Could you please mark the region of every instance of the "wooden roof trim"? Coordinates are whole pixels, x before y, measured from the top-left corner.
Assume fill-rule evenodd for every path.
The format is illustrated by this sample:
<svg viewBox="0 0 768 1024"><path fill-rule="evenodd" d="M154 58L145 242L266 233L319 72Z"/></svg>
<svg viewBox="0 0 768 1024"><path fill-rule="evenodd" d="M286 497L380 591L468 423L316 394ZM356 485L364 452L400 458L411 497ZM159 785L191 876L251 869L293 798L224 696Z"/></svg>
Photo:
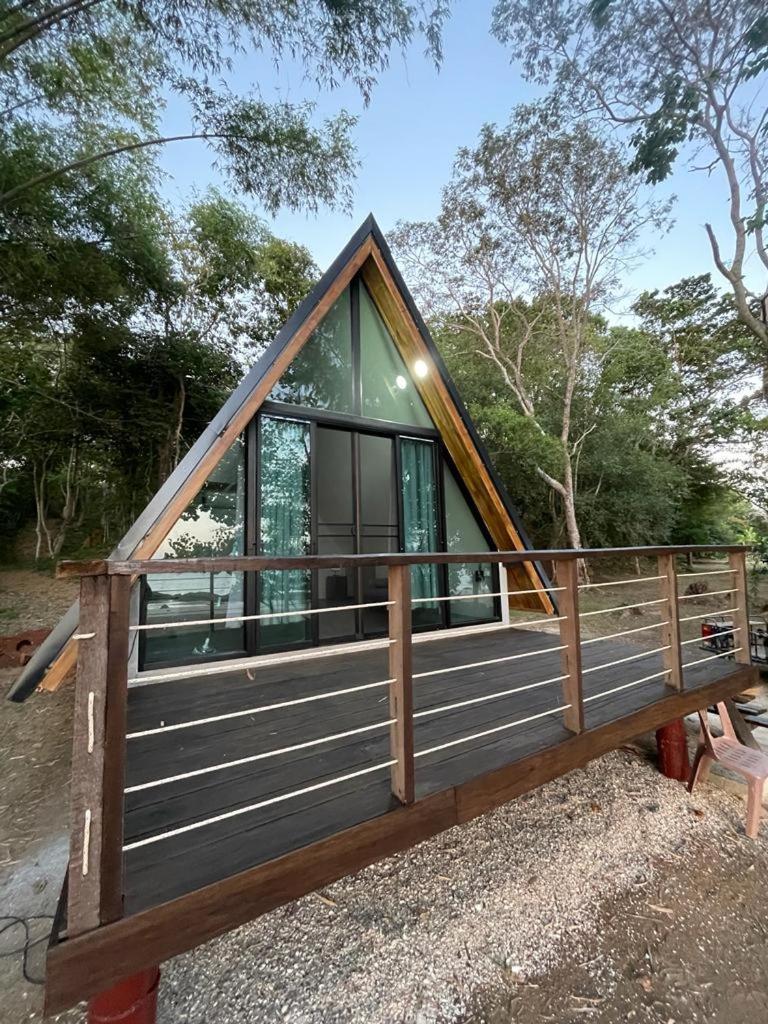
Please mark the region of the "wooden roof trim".
<svg viewBox="0 0 768 1024"><path fill-rule="evenodd" d="M399 287L390 274L387 261L378 245L374 243L369 260L362 267L361 274L375 302L406 365L412 365L416 358L423 359L433 371L423 377L413 376L415 386L440 432L441 436L495 543L500 550L523 550L527 547L508 511L446 384L442 367L438 366L403 298ZM523 607L543 608L548 614L554 612L554 606L535 567L527 563L513 569L513 575L524 584L531 584L539 593L538 597L516 602ZM446 425L446 413L450 421Z"/></svg>

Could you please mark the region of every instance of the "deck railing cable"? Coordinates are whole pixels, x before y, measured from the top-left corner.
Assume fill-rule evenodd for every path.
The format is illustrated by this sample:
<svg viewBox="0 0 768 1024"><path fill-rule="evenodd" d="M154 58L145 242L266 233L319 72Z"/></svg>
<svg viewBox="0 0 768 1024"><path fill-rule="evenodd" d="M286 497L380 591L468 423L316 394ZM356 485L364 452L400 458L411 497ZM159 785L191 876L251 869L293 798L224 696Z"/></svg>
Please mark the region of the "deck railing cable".
<svg viewBox="0 0 768 1024"><path fill-rule="evenodd" d="M685 687L684 673L697 667L720 678L704 665L723 659L749 664L747 643L688 660L700 638L680 639L680 625L706 618L710 612L679 616L678 603L702 597L732 596L724 612L734 619L715 635L729 640L749 635L744 548L661 547L596 551L424 552L270 558L265 556L97 562L79 565L81 592L75 719L68 930L73 937L122 914L124 854L300 799L290 813L302 814L317 807L310 795L328 792L321 800L345 800L345 784L388 771L387 790L403 805L416 801L416 766L426 758L451 765L456 756L482 746L484 761L503 768L511 759L513 731L528 726L553 744L588 729L584 709L589 706L597 726ZM256 611L253 587L241 615L132 623L131 586L143 574L352 570L385 568L388 575L386 599L316 607ZM234 623L299 619L376 609L387 613L385 636L294 650L128 674L129 637L142 633ZM499 586L487 592L411 596L413 565L499 564ZM463 605L488 598L501 603L502 620L412 634L412 610L431 604ZM580 581L579 570L582 560L605 557L655 557L658 566L650 575ZM355 661L339 668L338 682L326 690L312 682L320 673L289 669L298 662L327 662L333 679L338 656L385 652L388 668L376 670L360 661L359 683L342 676ZM191 701L184 686L170 689L172 712L152 714L152 690L136 693L142 717L127 729L128 684L159 684L189 679ZM581 612L578 600L614 587L638 587L659 584L659 597ZM187 794L184 783L200 779L207 795L198 820L173 821L173 799L163 825L164 793ZM655 621L582 638L581 632L594 617L651 609ZM126 797L136 811L144 807L147 792L155 825L132 831L128 842L101 822L124 822ZM729 567L677 573L676 558L697 552L728 555ZM728 575L732 586L705 594L678 594L679 578ZM216 702L205 708L205 682L236 673L235 701L221 698L231 683L216 686ZM472 636L482 645L486 633L494 638L475 660L460 660L468 644L450 642ZM601 644L604 662L582 665L582 652ZM640 678L626 679L622 667L649 659ZM302 766L292 789L282 772L289 763ZM233 777L243 782L242 807L227 787ZM661 639L648 649L641 637L659 628ZM158 769L141 759L148 750L159 750ZM424 651L420 665L411 662L421 644L444 644ZM552 562L553 583L543 577L539 562ZM261 792L248 792L247 779L258 778ZM537 656L547 668L533 674ZM554 636L537 627L555 625ZM638 696L616 697L635 688ZM172 745L161 751L166 732ZM132 758L126 777L126 750ZM266 675L285 666L289 672Z"/></svg>

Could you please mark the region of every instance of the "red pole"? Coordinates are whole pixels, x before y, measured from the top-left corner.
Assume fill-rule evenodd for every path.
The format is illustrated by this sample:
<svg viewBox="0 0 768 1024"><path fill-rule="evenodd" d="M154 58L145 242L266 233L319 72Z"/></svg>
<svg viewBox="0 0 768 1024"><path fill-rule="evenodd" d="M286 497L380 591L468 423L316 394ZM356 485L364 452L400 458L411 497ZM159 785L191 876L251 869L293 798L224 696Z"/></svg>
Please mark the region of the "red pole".
<svg viewBox="0 0 768 1024"><path fill-rule="evenodd" d="M87 1024L156 1024L157 995L160 973L158 966L140 972L119 982L110 989L94 997L88 1002Z"/></svg>
<svg viewBox="0 0 768 1024"><path fill-rule="evenodd" d="M690 769L685 727L683 719L678 719L655 731L659 756L659 769L666 777L684 782L688 781Z"/></svg>

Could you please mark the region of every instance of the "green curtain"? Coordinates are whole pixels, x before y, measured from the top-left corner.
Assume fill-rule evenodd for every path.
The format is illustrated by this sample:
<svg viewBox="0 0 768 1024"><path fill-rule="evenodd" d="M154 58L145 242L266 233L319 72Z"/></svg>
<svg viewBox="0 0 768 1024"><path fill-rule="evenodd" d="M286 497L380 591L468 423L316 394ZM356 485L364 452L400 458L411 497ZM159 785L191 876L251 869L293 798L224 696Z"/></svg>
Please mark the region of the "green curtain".
<svg viewBox="0 0 768 1024"><path fill-rule="evenodd" d="M404 546L406 552L438 551L437 505L437 492L434 469L433 445L429 442L403 438L401 446ZM438 592L437 566L428 564L411 566L412 598L435 597ZM424 603L414 611L437 610L437 604Z"/></svg>
<svg viewBox="0 0 768 1024"><path fill-rule="evenodd" d="M260 531L261 552L265 555L299 556L308 554L310 549L310 430L308 423L263 416L260 425ZM304 570L271 570L260 573L260 612L268 613L309 608L310 586L309 573ZM307 617L281 617L262 621L261 637L267 644L299 642L309 638Z"/></svg>

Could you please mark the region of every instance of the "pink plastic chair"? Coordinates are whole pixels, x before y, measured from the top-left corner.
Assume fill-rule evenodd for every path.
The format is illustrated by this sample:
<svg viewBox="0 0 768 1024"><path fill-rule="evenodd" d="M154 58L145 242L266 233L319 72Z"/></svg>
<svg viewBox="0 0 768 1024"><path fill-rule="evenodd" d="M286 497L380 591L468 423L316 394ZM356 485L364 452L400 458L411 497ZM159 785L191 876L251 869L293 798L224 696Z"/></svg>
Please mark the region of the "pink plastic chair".
<svg viewBox="0 0 768 1024"><path fill-rule="evenodd" d="M724 733L722 737L711 735L706 709L698 711L702 731L688 786L689 793L699 781L706 781L712 762L717 761L726 768L743 776L747 783L748 791L746 833L750 838L757 838L761 818L763 787L768 775L768 754L744 745L738 740L725 703L718 703L717 707Z"/></svg>

